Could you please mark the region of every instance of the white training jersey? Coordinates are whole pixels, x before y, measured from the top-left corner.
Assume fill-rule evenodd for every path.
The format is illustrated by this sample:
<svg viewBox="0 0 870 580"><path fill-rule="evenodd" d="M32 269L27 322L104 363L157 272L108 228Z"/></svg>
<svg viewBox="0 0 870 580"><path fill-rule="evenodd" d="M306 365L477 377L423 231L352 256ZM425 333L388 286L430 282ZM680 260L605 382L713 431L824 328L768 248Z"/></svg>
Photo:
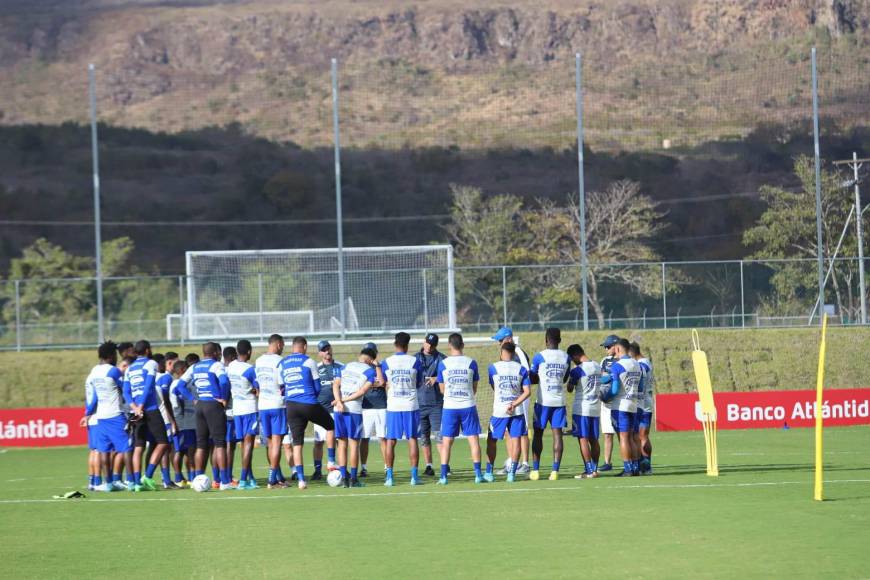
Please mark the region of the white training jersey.
<svg viewBox="0 0 870 580"><path fill-rule="evenodd" d="M492 417L501 418L524 415L522 406L516 408L510 413L506 411L507 406L522 394L524 386L529 387L530 383L528 372L518 361L499 361L490 365L489 370L489 382L493 389L493 402Z"/></svg>
<svg viewBox="0 0 870 580"><path fill-rule="evenodd" d="M644 411L649 412L653 411L654 402L655 379L651 361L647 358L639 358L638 362L641 368L643 377L642 386L643 390L638 404L638 408Z"/></svg>
<svg viewBox="0 0 870 580"><path fill-rule="evenodd" d="M169 393L169 397L174 417L179 431L196 429L195 410L195 402L186 400L177 390L181 379L174 379L170 386Z"/></svg>
<svg viewBox="0 0 870 580"><path fill-rule="evenodd" d="M419 410L418 391L418 378L422 376L422 369L420 361L415 356L404 353L396 353L382 361L381 368L386 382L387 402L387 410L396 412L403 411L414 411Z"/></svg>
<svg viewBox="0 0 870 580"><path fill-rule="evenodd" d="M284 408L284 397L281 390L282 382L279 369L279 365L283 357L279 355L266 353L257 358L255 365L255 371L257 382L259 386L258 408L260 411Z"/></svg>
<svg viewBox="0 0 870 580"><path fill-rule="evenodd" d="M334 370L336 373L335 378L340 378L340 394L342 398L348 397L352 395L362 388L367 383L374 384L376 377L376 373L374 368L367 364L359 362L351 362L339 369ZM363 397L350 401L344 403L345 412L362 415L363 410L362 405L363 401Z"/></svg>
<svg viewBox="0 0 870 580"><path fill-rule="evenodd" d="M121 373L115 366L108 364L97 364L91 371L86 380L86 398L88 402L96 402L96 411L91 415L88 424L93 425L100 419L108 419L116 417L124 413L124 405L121 382Z"/></svg>
<svg viewBox="0 0 870 580"><path fill-rule="evenodd" d="M619 379L620 385L618 392L607 404L608 408L625 412L634 413L637 409L637 397L642 379L642 375L639 363L631 357L625 357L619 359L612 364L611 369L611 375Z"/></svg>
<svg viewBox="0 0 870 580"><path fill-rule="evenodd" d="M476 361L464 355L448 356L439 363L437 377L438 382L444 385L443 409L462 409L476 407L474 385L479 380L479 373Z"/></svg>
<svg viewBox="0 0 870 580"><path fill-rule="evenodd" d="M257 412L256 377L256 371L251 363L234 360L228 365L226 369L231 388L233 409L234 415L240 416L255 413Z"/></svg>
<svg viewBox="0 0 870 580"><path fill-rule="evenodd" d="M590 360L582 363L571 371L569 383L576 387L572 410L571 414L590 417L599 417L601 407L599 382L601 375L600 365L594 361Z"/></svg>
<svg viewBox="0 0 870 580"><path fill-rule="evenodd" d="M530 370L538 375L537 403L549 407L564 407L567 401L565 383L568 375L570 363L568 355L564 351L557 349L547 349L536 354L533 358Z"/></svg>

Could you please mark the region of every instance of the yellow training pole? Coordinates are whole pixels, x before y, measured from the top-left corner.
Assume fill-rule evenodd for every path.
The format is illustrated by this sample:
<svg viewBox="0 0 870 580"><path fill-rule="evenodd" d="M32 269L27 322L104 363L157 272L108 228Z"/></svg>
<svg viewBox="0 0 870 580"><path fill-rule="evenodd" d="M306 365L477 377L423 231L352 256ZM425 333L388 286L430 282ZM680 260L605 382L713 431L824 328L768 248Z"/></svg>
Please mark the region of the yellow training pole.
<svg viewBox="0 0 870 580"><path fill-rule="evenodd" d="M815 473L814 500L823 502L823 414L822 416L824 372L826 349L826 336L827 314L823 314L817 378L817 393L815 413Z"/></svg>
<svg viewBox="0 0 870 580"><path fill-rule="evenodd" d="M707 476L719 476L717 442L716 438L717 430L717 417L709 369L709 363L705 352L700 349L699 336L697 330L692 330L693 349L692 360L695 373L700 404L705 441L705 446L707 469Z"/></svg>

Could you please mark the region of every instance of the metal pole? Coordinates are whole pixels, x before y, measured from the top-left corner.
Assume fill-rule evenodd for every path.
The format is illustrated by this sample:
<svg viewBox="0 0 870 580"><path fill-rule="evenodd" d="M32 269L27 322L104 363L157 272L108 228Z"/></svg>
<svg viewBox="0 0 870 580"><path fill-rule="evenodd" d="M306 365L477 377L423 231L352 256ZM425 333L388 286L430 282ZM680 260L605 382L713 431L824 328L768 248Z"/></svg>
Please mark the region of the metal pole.
<svg viewBox="0 0 870 580"><path fill-rule="evenodd" d="M98 343L104 343L103 302L103 285L101 243L100 187L98 145L96 97L95 66L89 63L88 70L92 151L93 183L94 221L95 237L95 257L96 271Z"/></svg>
<svg viewBox="0 0 870 580"><path fill-rule="evenodd" d="M663 261L661 264L662 288L662 294L663 316L663 323L664 329L667 329L667 311L666 288L666 266Z"/></svg>
<svg viewBox="0 0 870 580"><path fill-rule="evenodd" d="M818 101L818 88L816 50L814 46L811 51L812 93L813 124L814 138L815 191L816 211L817 247L818 277L818 288L819 296L818 301L820 312L824 311L824 275L823 252L822 216L821 193L820 160ZM820 324L823 317L819 316Z"/></svg>
<svg viewBox="0 0 870 580"><path fill-rule="evenodd" d="M337 61L334 57L331 62L332 97L333 105L334 151L335 180L336 212L338 267L338 278L340 309L341 335L343 339L346 335L346 312L344 278L344 259L343 236L341 179L340 143L337 70Z"/></svg>
<svg viewBox="0 0 870 580"><path fill-rule="evenodd" d="M745 329L745 302L744 279L744 262L742 259L740 262L740 285L741 307L741 327Z"/></svg>
<svg viewBox="0 0 870 580"><path fill-rule="evenodd" d="M423 295L423 306L424 324L424 328L428 333L429 327L428 300L428 289L426 269L421 270L422 275Z"/></svg>
<svg viewBox="0 0 870 580"><path fill-rule="evenodd" d="M865 272L863 248L863 223L858 173L859 167L857 153L853 151L853 161L852 165L854 178L855 209L856 213L859 268L860 306L861 304L861 324L866 326L867 322Z"/></svg>
<svg viewBox="0 0 870 580"><path fill-rule="evenodd" d="M179 274L178 279L179 301L180 325L179 333L180 337L180 343L183 347L185 343L185 316L184 293L184 276Z"/></svg>
<svg viewBox="0 0 870 580"><path fill-rule="evenodd" d="M20 280L14 280L15 302L15 309L16 331L16 349L19 353L21 350L21 311L20 288Z"/></svg>
<svg viewBox="0 0 870 580"><path fill-rule="evenodd" d="M508 326L507 302L506 281L506 267L502 265L502 287L503 309L503 326Z"/></svg>
<svg viewBox="0 0 870 580"><path fill-rule="evenodd" d="M262 341L264 338L264 318L263 314L264 308L264 291L262 273L258 273L258 322L259 334Z"/></svg>
<svg viewBox="0 0 870 580"><path fill-rule="evenodd" d="M576 52L575 59L576 69L575 73L576 93L576 112L578 159L578 183L580 234L582 303L583 317L583 331L589 331L588 308L588 262L586 232L585 199L583 144L583 106L582 83L582 67L581 54Z"/></svg>

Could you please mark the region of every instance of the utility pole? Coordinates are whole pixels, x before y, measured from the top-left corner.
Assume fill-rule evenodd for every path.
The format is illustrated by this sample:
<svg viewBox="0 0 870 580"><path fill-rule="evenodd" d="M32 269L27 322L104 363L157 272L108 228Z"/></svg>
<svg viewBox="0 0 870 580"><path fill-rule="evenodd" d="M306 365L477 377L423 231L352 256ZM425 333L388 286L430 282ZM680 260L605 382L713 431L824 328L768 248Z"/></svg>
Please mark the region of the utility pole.
<svg viewBox="0 0 870 580"><path fill-rule="evenodd" d="M870 162L870 158L858 159L857 152L853 152L852 159L834 161L834 166L847 165L853 170L853 180L843 185L847 188L850 184L854 186L855 206L857 233L857 239L859 266L859 281L861 313L861 324L866 326L867 322L865 273L863 246L863 210L861 204L859 171L864 162Z"/></svg>

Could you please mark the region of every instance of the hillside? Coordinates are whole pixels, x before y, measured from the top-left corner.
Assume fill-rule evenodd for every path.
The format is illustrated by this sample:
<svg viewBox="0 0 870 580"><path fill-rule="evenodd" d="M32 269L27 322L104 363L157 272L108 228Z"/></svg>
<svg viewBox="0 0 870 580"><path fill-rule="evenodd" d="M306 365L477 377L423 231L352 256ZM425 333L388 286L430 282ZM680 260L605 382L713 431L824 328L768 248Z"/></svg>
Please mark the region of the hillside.
<svg viewBox="0 0 870 580"><path fill-rule="evenodd" d="M91 219L87 63L96 64L105 221L297 219L292 226L186 228L106 226L104 237L131 235L137 243L136 263L150 271L179 272L184 249L328 246L334 244L331 94L328 59L338 59L347 242L351 245L422 243L442 239L450 182L477 185L485 191L564 200L576 191L574 52L583 51L587 186L592 190L624 177L640 181L643 191L663 203L669 226L654 243L667 259L737 258L745 254L739 235L760 213L754 195L763 183L793 186L792 157L813 151L810 131L809 48L818 46L824 157L831 159L868 149L870 0L652 0L506 2L502 0L429 0L411 6L397 1L300 1L10 0L0 17L0 209L7 220ZM92 244L90 229L28 224L4 226L0 235L0 271L34 239L43 236L85 255ZM352 221L385 218L414 221Z"/></svg>

